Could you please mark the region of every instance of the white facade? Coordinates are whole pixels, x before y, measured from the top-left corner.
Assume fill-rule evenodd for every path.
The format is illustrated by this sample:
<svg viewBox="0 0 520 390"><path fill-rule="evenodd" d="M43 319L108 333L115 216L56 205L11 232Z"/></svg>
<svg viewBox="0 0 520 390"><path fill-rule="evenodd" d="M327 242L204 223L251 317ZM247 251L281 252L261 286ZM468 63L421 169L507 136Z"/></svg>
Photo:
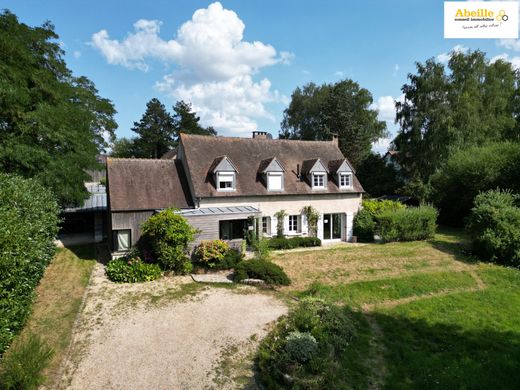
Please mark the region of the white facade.
<svg viewBox="0 0 520 390"><path fill-rule="evenodd" d="M285 210L286 214L284 221L284 235L289 236L308 235L308 227L306 219L301 211L303 207L311 205L319 212L320 216L318 223L317 236L324 242L337 240L350 241L353 234L353 219L361 205L362 195L358 193L340 193L336 194L291 195L249 196L201 198L198 206L202 208L211 207L253 206L262 212L262 216L270 218L270 231L272 236L276 234L277 219L274 215L281 210ZM297 231L289 231L289 219L290 215L299 215ZM334 219L335 235L331 233L333 228L330 219ZM338 229L342 230L339 238ZM337 225L340 220L341 226ZM326 229L330 229L327 234Z"/></svg>

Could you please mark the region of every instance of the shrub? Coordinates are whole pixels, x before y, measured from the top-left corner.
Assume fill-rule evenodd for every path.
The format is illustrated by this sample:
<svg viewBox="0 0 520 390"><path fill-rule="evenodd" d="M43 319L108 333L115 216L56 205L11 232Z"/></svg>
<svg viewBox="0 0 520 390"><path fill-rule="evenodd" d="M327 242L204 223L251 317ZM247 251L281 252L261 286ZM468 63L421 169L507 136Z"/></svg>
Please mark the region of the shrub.
<svg viewBox="0 0 520 390"><path fill-rule="evenodd" d="M440 213L439 219L441 223L457 226L462 226L465 218L469 214L476 196L481 192L496 189L510 189L520 194L520 143L497 143L479 147L471 147L454 154L441 169L441 170L432 177L433 195L433 200Z"/></svg>
<svg viewBox="0 0 520 390"><path fill-rule="evenodd" d="M316 237L296 237L290 238L280 237L276 237L268 240L268 244L270 248L276 250L280 250L291 249L299 247L310 247L321 246L321 240Z"/></svg>
<svg viewBox="0 0 520 390"><path fill-rule="evenodd" d="M373 217L371 213L367 210L361 208L355 216L354 221L354 226L353 233L357 238L358 242L373 242L374 238L376 225Z"/></svg>
<svg viewBox="0 0 520 390"><path fill-rule="evenodd" d="M55 253L56 248L53 241L58 231L59 215L58 205L50 191L33 179L25 179L15 176L0 174L0 328L0 355L4 352L14 337L23 327L30 311L35 288L42 276L46 267Z"/></svg>
<svg viewBox="0 0 520 390"><path fill-rule="evenodd" d="M235 267L234 281L238 282L250 278L263 280L270 285L290 285L290 279L281 267L269 261L263 260L257 260L255 259L242 262Z"/></svg>
<svg viewBox="0 0 520 390"><path fill-rule="evenodd" d="M287 215L288 215L285 210L281 210L277 212L273 215L277 218L277 224L276 229L277 233L277 237L283 237L284 235L284 220Z"/></svg>
<svg viewBox="0 0 520 390"><path fill-rule="evenodd" d="M520 207L516 207L520 204L520 197L508 191L492 190L478 195L475 199L473 208L467 221L467 229L470 233L472 240L473 251L482 258L495 262L520 267Z"/></svg>
<svg viewBox="0 0 520 390"><path fill-rule="evenodd" d="M305 332L293 331L288 334L286 341L286 349L292 359L301 363L305 362L309 360L316 354L318 346L316 339L309 332Z"/></svg>
<svg viewBox="0 0 520 390"><path fill-rule="evenodd" d="M196 261L202 265L207 267L213 268L221 262L222 262L225 256L230 249L228 243L224 241L220 240L214 240L210 241L202 241L196 248L194 252L194 256Z"/></svg>
<svg viewBox="0 0 520 390"><path fill-rule="evenodd" d="M241 252L237 250L232 248L225 254L221 262L219 263L214 267L217 269L229 269L234 268L242 261L244 256Z"/></svg>
<svg viewBox="0 0 520 390"><path fill-rule="evenodd" d="M179 274L189 273L192 268L191 262L187 255L188 244L193 241L195 235L198 231L191 226L184 217L178 214L172 209L167 209L156 214L151 217L144 223L142 227L144 238L149 244L156 258L163 269L172 271Z"/></svg>
<svg viewBox="0 0 520 390"><path fill-rule="evenodd" d="M161 268L156 264L149 264L145 263L138 257L133 257L131 258L120 258L112 260L106 265L106 275L111 281L121 283L130 283L152 281L162 276Z"/></svg>
<svg viewBox="0 0 520 390"><path fill-rule="evenodd" d="M297 307L290 312L288 316L282 318L275 327L261 343L257 353L257 357L260 379L267 388L289 388L312 389L338 388L338 385L346 383L346 378L341 378L348 370L338 370L338 364L344 365L348 361L347 354L349 345L357 338L355 323L349 314L348 309L330 305L311 297L307 297L301 300Z"/></svg>
<svg viewBox="0 0 520 390"><path fill-rule="evenodd" d="M319 213L313 206L309 205L302 208L301 213L305 215L307 220L308 228L310 237L317 237L318 222L319 220L320 215Z"/></svg>
<svg viewBox="0 0 520 390"><path fill-rule="evenodd" d="M382 213L396 211L406 209L405 205L399 202L387 200L364 200L362 203L362 208L356 215L354 219L354 234L360 242L374 242L374 235L379 233L378 228L377 219L376 217Z"/></svg>
<svg viewBox="0 0 520 390"><path fill-rule="evenodd" d="M400 241L410 241L428 239L434 236L436 229L437 212L435 208L430 206L419 206L421 207L403 209L395 211L385 211L376 216L379 232L383 240L387 242Z"/></svg>
<svg viewBox="0 0 520 390"><path fill-rule="evenodd" d="M253 249L254 249L255 255L255 259L260 260L269 260L270 256L270 250L269 241L265 239L261 239L257 240Z"/></svg>
<svg viewBox="0 0 520 390"><path fill-rule="evenodd" d="M0 384L2 389L25 389L29 390L36 389L42 384L44 378L42 374L43 369L47 366L53 354L52 349L36 335L30 334L26 340L22 340L5 355L1 362L0 375Z"/></svg>

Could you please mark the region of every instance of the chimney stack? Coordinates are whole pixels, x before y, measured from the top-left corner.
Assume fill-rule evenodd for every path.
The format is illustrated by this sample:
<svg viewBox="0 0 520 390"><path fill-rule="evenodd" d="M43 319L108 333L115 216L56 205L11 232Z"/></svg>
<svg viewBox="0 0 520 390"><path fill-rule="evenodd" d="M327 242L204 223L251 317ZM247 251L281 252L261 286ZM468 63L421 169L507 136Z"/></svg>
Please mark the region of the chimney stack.
<svg viewBox="0 0 520 390"><path fill-rule="evenodd" d="M338 138L338 134L336 133L332 133L332 142L334 142L337 146L339 143Z"/></svg>
<svg viewBox="0 0 520 390"><path fill-rule="evenodd" d="M253 131L252 134L252 138L255 139L267 139L268 137L268 133L265 131Z"/></svg>

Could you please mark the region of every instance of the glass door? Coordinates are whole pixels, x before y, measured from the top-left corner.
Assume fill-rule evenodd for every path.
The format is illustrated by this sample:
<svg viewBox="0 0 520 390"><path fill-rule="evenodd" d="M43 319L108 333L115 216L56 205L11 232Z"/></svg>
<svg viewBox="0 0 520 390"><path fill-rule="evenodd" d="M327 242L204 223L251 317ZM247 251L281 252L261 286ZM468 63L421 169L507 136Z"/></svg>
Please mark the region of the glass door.
<svg viewBox="0 0 520 390"><path fill-rule="evenodd" d="M324 214L323 219L323 239L326 240L331 239L331 231L332 219L332 215L330 214Z"/></svg>
<svg viewBox="0 0 520 390"><path fill-rule="evenodd" d="M341 214L324 214L323 219L323 240L337 239L341 239Z"/></svg>

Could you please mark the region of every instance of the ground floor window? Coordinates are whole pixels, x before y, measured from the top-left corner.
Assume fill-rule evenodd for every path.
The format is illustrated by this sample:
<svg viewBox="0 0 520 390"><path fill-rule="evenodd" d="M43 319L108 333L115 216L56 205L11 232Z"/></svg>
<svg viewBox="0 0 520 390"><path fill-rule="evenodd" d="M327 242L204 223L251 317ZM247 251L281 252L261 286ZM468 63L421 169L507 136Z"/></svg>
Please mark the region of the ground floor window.
<svg viewBox="0 0 520 390"><path fill-rule="evenodd" d="M129 229L125 229L123 230L113 230L113 250L116 251L122 251L129 250L131 246L131 230Z"/></svg>
<svg viewBox="0 0 520 390"><path fill-rule="evenodd" d="M298 230L298 215L290 215L289 218L289 232L297 232Z"/></svg>
<svg viewBox="0 0 520 390"><path fill-rule="evenodd" d="M219 229L220 239L225 240L244 239L246 230L248 229L248 223L247 219L241 219L239 220L229 220L219 221Z"/></svg>
<svg viewBox="0 0 520 390"><path fill-rule="evenodd" d="M269 217L262 217L262 233L265 235L270 235L271 233L271 218Z"/></svg>

